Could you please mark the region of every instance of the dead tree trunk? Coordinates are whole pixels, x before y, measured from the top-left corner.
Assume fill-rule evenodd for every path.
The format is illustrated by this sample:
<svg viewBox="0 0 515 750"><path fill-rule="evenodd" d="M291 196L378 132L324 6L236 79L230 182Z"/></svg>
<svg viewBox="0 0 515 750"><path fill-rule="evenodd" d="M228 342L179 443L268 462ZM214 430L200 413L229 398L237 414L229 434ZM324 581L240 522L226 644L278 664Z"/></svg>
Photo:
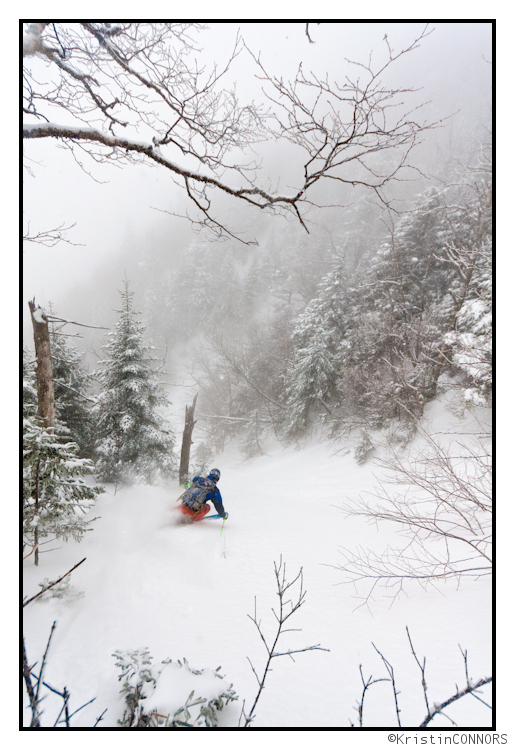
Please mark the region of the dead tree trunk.
<svg viewBox="0 0 515 750"><path fill-rule="evenodd" d="M43 421L43 425L49 432L53 431L55 422L55 410L54 389L50 348L50 341L47 316L44 310L40 307L35 305L35 299L28 303L31 314L34 336L35 348L37 363L36 371L38 406L38 415Z"/></svg>
<svg viewBox="0 0 515 750"><path fill-rule="evenodd" d="M28 302L30 311L34 334L35 349L37 362L36 373L38 405L38 415L42 420L44 428L49 432L53 432L55 424L55 406L53 376L52 370L49 333L47 316L43 309L35 304L35 300ZM34 563L38 566L38 531L37 526L34 530ZM39 501L38 479L39 475L39 460L36 466L35 496L36 512Z"/></svg>
<svg viewBox="0 0 515 750"><path fill-rule="evenodd" d="M192 432L197 420L194 420L194 413L198 394L196 394L191 407L186 406L185 417L185 426L183 434L180 463L179 476L179 484L184 484L187 480L189 468L190 454L190 448L192 444Z"/></svg>

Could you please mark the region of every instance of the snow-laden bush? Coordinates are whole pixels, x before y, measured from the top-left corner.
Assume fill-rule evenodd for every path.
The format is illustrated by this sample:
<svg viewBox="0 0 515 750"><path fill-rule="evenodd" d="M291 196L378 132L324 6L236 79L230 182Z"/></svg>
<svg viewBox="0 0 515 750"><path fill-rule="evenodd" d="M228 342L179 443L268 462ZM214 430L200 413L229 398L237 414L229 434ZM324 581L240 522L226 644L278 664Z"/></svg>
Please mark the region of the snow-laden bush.
<svg viewBox="0 0 515 750"><path fill-rule="evenodd" d="M158 665L152 666L152 657L146 647L130 651L116 651L113 655L116 659L116 666L122 671L118 678L122 683L122 690L127 706L121 719L117 723L124 727L138 728L191 727L217 727L219 718L219 714L229 702L237 700L237 696L232 686L219 674L220 666L215 670L204 669L198 670L192 669L185 658L174 663L171 659L164 660Z"/></svg>
<svg viewBox="0 0 515 750"><path fill-rule="evenodd" d="M70 604L84 596L84 592L71 585L71 580L68 575L65 579L56 585L52 585L52 583L47 577L40 583L38 585L42 590L38 599L40 601L48 600L53 598L58 599L67 604Z"/></svg>
<svg viewBox="0 0 515 750"><path fill-rule="evenodd" d="M365 463L370 455L374 450L374 446L367 432L361 431L360 439L355 449L354 456L358 464L361 465Z"/></svg>

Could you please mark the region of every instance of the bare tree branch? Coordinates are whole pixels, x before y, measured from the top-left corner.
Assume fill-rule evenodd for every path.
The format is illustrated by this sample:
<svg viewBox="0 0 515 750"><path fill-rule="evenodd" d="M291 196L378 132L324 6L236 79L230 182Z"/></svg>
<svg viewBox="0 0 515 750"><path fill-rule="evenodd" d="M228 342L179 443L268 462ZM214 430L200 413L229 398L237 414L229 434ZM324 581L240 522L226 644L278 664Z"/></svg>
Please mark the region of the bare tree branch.
<svg viewBox="0 0 515 750"><path fill-rule="evenodd" d="M427 26L414 42L396 54L386 39L387 61L375 70L370 63L347 61L348 66L360 69L357 76L333 82L304 74L301 66L293 82L286 82L268 73L260 59L253 54L258 79L264 82L266 104L240 103L234 90L224 85L229 71L245 46L238 35L225 63L210 70L198 67L199 51L192 37L204 28L199 24L177 23L118 23L80 22L76 24L46 22L27 24L24 40L24 114L23 138L29 139L54 138L73 148L83 148L95 161L123 163L140 161L166 169L181 184L197 214L191 221L212 231L218 237L239 236L217 217L212 197L220 193L262 210L290 214L308 231L303 210L316 205L315 184L325 182L368 187L384 207L392 204L384 189L390 181L409 179L420 174L409 166L408 156L425 131L441 124L417 119L415 110L405 111L404 99L413 89L388 87L381 79L401 57L412 52L431 32ZM257 181L258 164L254 161L241 162L241 153L269 138L293 143L305 157L302 175L287 192L275 192ZM48 75L40 77L31 71L34 56L46 62ZM380 167L377 154L388 151L395 157L388 168ZM62 110L67 116L62 123L55 121L54 114ZM403 114L396 114L396 107L403 106Z"/></svg>
<svg viewBox="0 0 515 750"><path fill-rule="evenodd" d="M490 451L486 446L478 443L475 449L455 441L446 449L430 436L426 436L426 446L415 458L380 460L376 463L392 473L390 482L406 488L403 493L393 493L381 482L372 500L357 500L342 507L347 514L362 516L375 523L381 521L396 524L407 539L405 546L378 553L360 548L353 552L347 549L339 549L346 562L336 566L346 574L345 583L369 582L370 588L363 601L367 603L378 583L384 585L389 591L393 601L405 591L405 584L412 581L426 587L448 579L476 578L492 574L492 465Z"/></svg>
<svg viewBox="0 0 515 750"><path fill-rule="evenodd" d="M455 694L440 704L434 704L420 725L420 727L427 727L428 725L437 714L443 713L443 709L465 696L470 694L477 698L475 695L479 688L492 682L492 677L486 677L478 680L474 682L468 681L466 688L461 690L457 690Z"/></svg>
<svg viewBox="0 0 515 750"><path fill-rule="evenodd" d="M38 675L34 674L33 670L36 665L29 667L25 645L25 639L23 639L22 669L32 715L30 727L41 728L39 705L41 703L40 692L41 686L45 687L53 693L60 696L63 700L63 704L54 722L53 727L63 724L68 728L71 728L70 720L73 716L85 707L93 702L95 698L85 703L70 714L69 705L70 693L66 687L61 691L53 687L43 680L43 675L47 660L51 640L57 623L54 620L50 633ZM97 719L94 726L97 726L102 719L107 710L106 708ZM37 680L34 686L32 679ZM64 719L61 718L64 711Z"/></svg>
<svg viewBox="0 0 515 750"><path fill-rule="evenodd" d="M305 33L310 43L314 43L310 36L309 32L309 28L310 24L308 23L306 23ZM320 25L320 23L317 23L317 25Z"/></svg>
<svg viewBox="0 0 515 750"><path fill-rule="evenodd" d="M222 340L212 336L207 338L210 345L217 354L230 365L231 368L266 401L283 410L287 408L269 396L252 380L249 377L241 363L237 359L238 355L229 350Z"/></svg>
<svg viewBox="0 0 515 750"><path fill-rule="evenodd" d="M399 693L396 689L395 683L394 670L392 666L372 642L374 648L381 658L387 670L389 675L389 679L392 684L392 686L394 697L396 714L397 718L398 726L401 727L400 713L400 709L397 697Z"/></svg>
<svg viewBox="0 0 515 750"><path fill-rule="evenodd" d="M390 681L386 678L379 678L374 680L371 675L365 682L362 670L362 666L360 663L359 667L360 675L362 680L363 686L362 696L357 708L359 720L359 726L363 728L363 722L364 702L367 689L373 684L383 681ZM351 721L351 726L355 726L354 725Z"/></svg>
<svg viewBox="0 0 515 750"><path fill-rule="evenodd" d="M247 715L242 708L242 715L245 720L244 727L249 727L255 716L254 712L264 687L267 675L271 668L271 663L273 658L284 656L290 656L293 660L293 654L315 650L330 651L317 645L299 649L292 649L282 652L276 651L279 638L282 633L293 630L284 627L285 622L304 604L305 592L303 588L303 573L301 568L297 576L290 582L286 581L285 567L281 558L279 564L273 562L279 600L279 613L272 610L278 623L276 633L272 645L268 643L261 628L261 624L257 616L257 606L256 602L254 616L248 615L256 627L267 652L268 657L263 674L260 680L254 667L250 661L251 667L259 685L259 689L251 709ZM285 595L288 590L300 581L300 588L297 601L285 600Z"/></svg>
<svg viewBox="0 0 515 750"><path fill-rule="evenodd" d="M44 230L33 235L29 234L30 230L30 223L28 226L22 240L43 245L46 247L53 247L62 241L73 246L85 246L81 243L74 243L65 236L64 233L76 226L76 223L66 227L64 223L60 226L50 230Z"/></svg>
<svg viewBox="0 0 515 750"><path fill-rule="evenodd" d="M101 326L95 326L83 324L77 322L64 319L51 315L47 314L47 319L52 322L59 322L67 324L75 325L83 327L102 330L109 330L108 328Z"/></svg>
<svg viewBox="0 0 515 750"><path fill-rule="evenodd" d="M457 723L442 710L466 695L471 695L491 710L491 706L476 695L479 688L492 682L492 678L488 677L475 681L471 680L468 673L467 652L460 649L464 659L467 687L461 690L456 686L455 694L442 703L434 703L432 707L429 706L428 689L425 675L426 657L421 662L416 653L412 642L408 627L406 627L407 634L411 650L422 676L422 685L427 714L419 727L426 727L438 713L444 716L456 727ZM401 711L397 696L401 693L396 688L393 667L374 644L372 644L382 660L388 672L389 677L373 680L371 676L367 681L364 680L361 665L360 666L360 673L363 685L361 701L358 705L359 727L363 727L363 710L365 694L369 686L377 682L384 681L391 681L394 694L397 723L401 728L400 715ZM413 722L409 726L416 726Z"/></svg>

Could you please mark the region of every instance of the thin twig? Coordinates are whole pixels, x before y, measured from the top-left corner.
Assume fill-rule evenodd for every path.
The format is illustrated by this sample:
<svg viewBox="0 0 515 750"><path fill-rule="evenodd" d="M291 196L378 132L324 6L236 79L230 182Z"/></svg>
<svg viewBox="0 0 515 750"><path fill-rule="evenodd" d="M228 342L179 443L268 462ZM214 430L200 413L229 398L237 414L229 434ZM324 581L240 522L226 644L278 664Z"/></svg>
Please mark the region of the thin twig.
<svg viewBox="0 0 515 750"><path fill-rule="evenodd" d="M358 707L359 726L362 727L363 725L363 717L364 703L365 695L367 690L371 685L381 681L390 681L386 678L372 679L371 675L366 682L363 676L362 667L360 663L359 669L363 685L362 697Z"/></svg>
<svg viewBox="0 0 515 750"><path fill-rule="evenodd" d="M97 726L102 719L104 715L107 711L107 707L102 713L96 720L94 726L95 727Z"/></svg>
<svg viewBox="0 0 515 750"><path fill-rule="evenodd" d="M303 604L306 593L303 589L303 572L301 568L297 576L290 582L286 581L285 567L281 556L279 566L274 562L274 568L277 585L277 591L279 598L279 614L272 609L278 623L277 631L272 646L270 647L261 629L261 624L257 617L257 609L256 598L254 616L249 618L253 621L266 648L268 657L261 681L249 658L249 662L259 684L259 689L251 709L248 715L242 710L242 714L245 719L244 727L249 727L254 718L254 711L262 692L272 659L281 656L289 656L293 659L292 654L315 650L330 651L318 645L281 652L276 651L277 644L281 634L294 629L284 629L283 625ZM293 604L292 600L284 601L285 594L300 578L300 589L297 601ZM284 609L289 603L290 611Z"/></svg>
<svg viewBox="0 0 515 750"><path fill-rule="evenodd" d="M35 705L39 704L39 696L45 664L49 649L51 640L56 626L56 621L54 621L52 625L46 648L43 657L38 677L37 682L35 693Z"/></svg>
<svg viewBox="0 0 515 750"><path fill-rule="evenodd" d="M37 700L31 678L31 669L28 664L28 662L24 638L23 641L23 674L29 699L31 710L32 712L31 727L40 727L40 724L37 712Z"/></svg>
<svg viewBox="0 0 515 750"><path fill-rule="evenodd" d="M89 328L103 330L110 330L106 327L100 326L95 326L83 324L73 321L64 319L51 315L47 315L47 320L54 322L60 322L79 326Z"/></svg>
<svg viewBox="0 0 515 750"><path fill-rule="evenodd" d="M427 684L425 678L425 674L426 658L423 659L423 664L421 664L415 652L410 635L408 627L406 625L406 630L412 653L421 671L422 684L426 706L428 714L430 710L429 707L427 692Z"/></svg>
<svg viewBox="0 0 515 750"><path fill-rule="evenodd" d="M23 602L23 607L24 607L36 599L41 596L47 591L56 585L61 581L80 565L87 559L83 558L81 561L74 566L66 573L57 580L52 583L43 589L37 594L26 601Z"/></svg>
<svg viewBox="0 0 515 750"><path fill-rule="evenodd" d="M373 642L372 643L373 647L382 659L385 665L389 675L393 690L394 696L397 719L399 728L401 727L400 714L400 710L397 698L398 693L395 686L394 671L392 666L377 648Z"/></svg>

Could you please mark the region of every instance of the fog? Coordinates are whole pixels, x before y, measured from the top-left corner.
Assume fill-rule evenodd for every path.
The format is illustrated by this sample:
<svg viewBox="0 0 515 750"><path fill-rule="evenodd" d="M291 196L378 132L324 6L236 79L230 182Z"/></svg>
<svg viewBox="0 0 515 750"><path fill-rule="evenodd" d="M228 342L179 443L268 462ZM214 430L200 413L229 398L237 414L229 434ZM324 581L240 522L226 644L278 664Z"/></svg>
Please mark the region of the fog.
<svg viewBox="0 0 515 750"><path fill-rule="evenodd" d="M87 324L110 325L114 318L107 313L118 305L117 289L126 272L136 293L135 304L138 308L144 290L138 286L137 268L149 243L173 264L197 237L186 219L175 218L161 211L186 212L188 203L183 190L175 184L167 170L130 164L122 165L95 163L80 149L74 154L51 139L39 139L23 144L28 171L24 175L24 229L32 234L62 226L76 225L66 233L67 241L50 248L28 242L24 242L23 307L32 298L45 307L50 301L59 316ZM397 87L416 89L407 109L427 101L427 120L445 120L442 127L429 133L413 157L430 181L449 157L466 159L466 154L473 151L490 116L491 82L491 23L432 23L433 33L392 69ZM216 23L198 36L203 52L198 54L199 65L216 62L221 66L229 58L238 33L271 74L285 79L293 78L301 61L304 70L336 81L356 72L344 58L366 63L372 51L374 61L385 60L385 33L396 52L409 44L423 31L424 23L341 23L310 24L311 43L306 36L304 23ZM258 183L285 190L296 169L294 150L263 143L257 156L264 162ZM225 86L234 83L240 100L262 99L261 83L255 77L256 67L246 50L242 50L227 76ZM253 222L253 231L265 233L273 222L285 223L280 217L265 218L257 209L253 217L236 200L220 202L220 210L237 223ZM28 309L24 309L24 340L29 343L32 337ZM242 257L257 250L241 246ZM95 341L95 335L86 334L85 346ZM413 193L424 189L422 185L409 188ZM313 228L308 241L316 241ZM320 221L312 211L309 219ZM34 70L40 62L31 59Z"/></svg>

